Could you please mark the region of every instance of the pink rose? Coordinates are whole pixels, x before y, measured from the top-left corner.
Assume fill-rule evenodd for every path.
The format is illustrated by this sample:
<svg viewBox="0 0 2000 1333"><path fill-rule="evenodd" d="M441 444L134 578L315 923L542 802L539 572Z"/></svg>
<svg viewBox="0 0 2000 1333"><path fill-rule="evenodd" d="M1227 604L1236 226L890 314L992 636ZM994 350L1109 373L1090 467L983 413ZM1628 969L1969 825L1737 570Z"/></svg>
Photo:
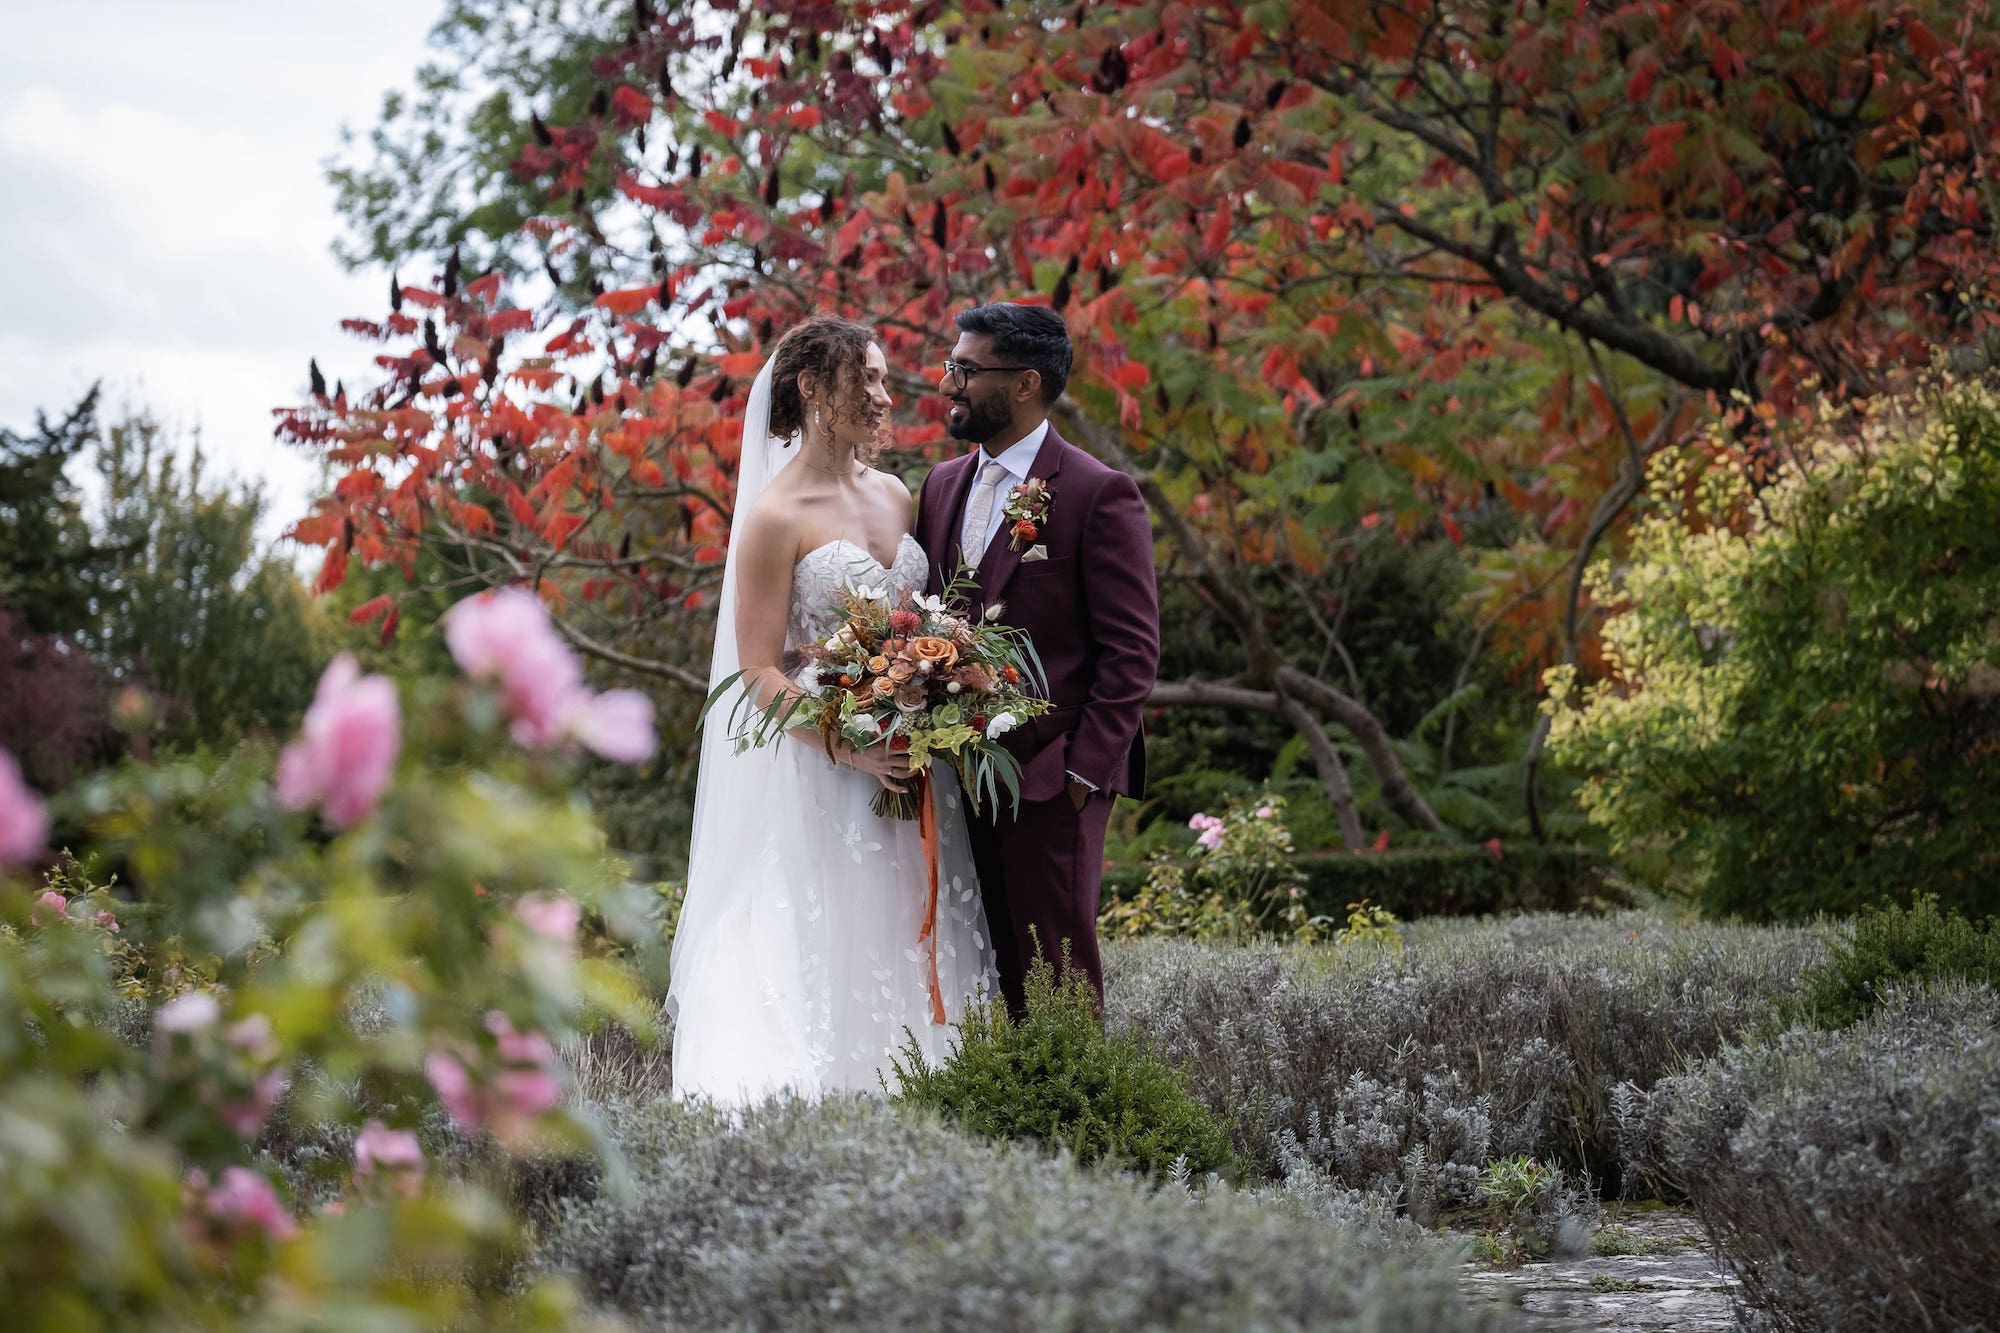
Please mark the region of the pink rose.
<svg viewBox="0 0 2000 1333"><path fill-rule="evenodd" d="M583 687L580 664L556 631L540 598L524 589L509 587L481 593L454 606L445 618L445 640L456 661L469 678L498 684L516 742L535 749L560 739L566 714Z"/></svg>
<svg viewBox="0 0 2000 1333"><path fill-rule="evenodd" d="M109 933L121 933L121 928L114 914L108 910L99 910L93 918L95 924Z"/></svg>
<svg viewBox="0 0 2000 1333"><path fill-rule="evenodd" d="M1197 839L1198 844L1205 848L1214 849L1222 843L1224 835L1222 826L1218 825L1205 828Z"/></svg>
<svg viewBox="0 0 2000 1333"><path fill-rule="evenodd" d="M554 1048L544 1033L517 1031L503 1013L491 1011L485 1023L495 1037L501 1067L482 1086L455 1056L439 1051L426 1057L426 1074L455 1124L465 1133L484 1128L505 1146L517 1146L527 1139L535 1119L560 1105L563 1089Z"/></svg>
<svg viewBox="0 0 2000 1333"><path fill-rule="evenodd" d="M224 1168L219 1185L207 1194L205 1202L209 1215L220 1221L260 1231L274 1240L288 1240L296 1231L294 1221L271 1185L261 1174L241 1166Z"/></svg>
<svg viewBox="0 0 2000 1333"><path fill-rule="evenodd" d="M31 920L38 925L45 925L65 917L68 903L66 897L54 890L46 890L37 898L34 906L31 910Z"/></svg>
<svg viewBox="0 0 2000 1333"><path fill-rule="evenodd" d="M1274 807L1267 805L1258 807L1254 813L1256 818L1268 820L1276 814Z"/></svg>
<svg viewBox="0 0 2000 1333"><path fill-rule="evenodd" d="M216 1113L230 1132L245 1140L252 1140L260 1133L272 1110L291 1084L288 1070L279 1069L267 1072L254 1080L248 1100L221 1103L215 1106Z"/></svg>
<svg viewBox="0 0 2000 1333"><path fill-rule="evenodd" d="M426 1075L450 1118L460 1130L470 1132L477 1129L481 1122L480 1109L470 1075L457 1059L443 1052L433 1052L426 1056L424 1066Z"/></svg>
<svg viewBox="0 0 2000 1333"><path fill-rule="evenodd" d="M1188 828L1198 831L1211 830L1221 830L1224 826L1224 821L1220 818L1203 813L1197 813L1188 820Z"/></svg>
<svg viewBox="0 0 2000 1333"><path fill-rule="evenodd" d="M580 904L563 894L539 894L521 898L515 905L516 914L528 928L537 934L562 943L574 944L581 916Z"/></svg>
<svg viewBox="0 0 2000 1333"><path fill-rule="evenodd" d="M425 1169L425 1160L415 1132L407 1130L390 1130L378 1120L371 1119L357 1137L354 1148L356 1178L365 1179L380 1171L395 1179L397 1189L407 1197L415 1193Z"/></svg>
<svg viewBox="0 0 2000 1333"><path fill-rule="evenodd" d="M566 718L566 730L587 747L605 759L628 765L643 762L656 749L653 700L636 690L620 689L592 695L585 692L571 700Z"/></svg>
<svg viewBox="0 0 2000 1333"><path fill-rule="evenodd" d="M400 708L393 684L383 675L362 675L353 656L343 653L327 666L299 736L282 752L275 777L278 804L295 811L319 804L329 825L344 828L368 815L389 785L400 746Z"/></svg>
<svg viewBox="0 0 2000 1333"><path fill-rule="evenodd" d="M48 836L49 824L45 806L25 784L19 766L10 752L0 746L0 866L26 862L42 850Z"/></svg>
<svg viewBox="0 0 2000 1333"><path fill-rule="evenodd" d="M580 663L560 635L539 597L523 589L510 587L484 592L455 605L445 618L445 636L455 660L468 677L498 685L516 743L538 749L573 738L604 758L626 764L640 763L653 752L656 742L651 699L634 690L616 690L597 695L584 686Z"/></svg>

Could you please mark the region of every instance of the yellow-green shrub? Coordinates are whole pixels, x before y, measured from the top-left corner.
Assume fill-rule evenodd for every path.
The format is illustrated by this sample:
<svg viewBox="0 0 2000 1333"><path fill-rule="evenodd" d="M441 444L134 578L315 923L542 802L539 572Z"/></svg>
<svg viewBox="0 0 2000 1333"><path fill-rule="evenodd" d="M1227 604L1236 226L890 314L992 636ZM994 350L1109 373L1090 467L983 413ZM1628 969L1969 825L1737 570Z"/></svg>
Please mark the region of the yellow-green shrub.
<svg viewBox="0 0 2000 1333"><path fill-rule="evenodd" d="M1586 685L1569 672L1552 673L1550 753L1590 776L1581 793L1586 810L1622 847L1668 846L1707 910L1764 919L1798 917L1935 893L1944 904L1990 913L2000 900L2000 574L2000 403L1990 385L1933 382L1907 396L1868 405L1857 427L1828 420L1771 482L1759 486L1738 460L1697 467L1700 449L1661 459L1650 476L1651 494L1694 497L1689 519L1676 507L1639 522L1628 562L1591 582L1597 603L1615 607L1603 628L1611 679Z"/></svg>

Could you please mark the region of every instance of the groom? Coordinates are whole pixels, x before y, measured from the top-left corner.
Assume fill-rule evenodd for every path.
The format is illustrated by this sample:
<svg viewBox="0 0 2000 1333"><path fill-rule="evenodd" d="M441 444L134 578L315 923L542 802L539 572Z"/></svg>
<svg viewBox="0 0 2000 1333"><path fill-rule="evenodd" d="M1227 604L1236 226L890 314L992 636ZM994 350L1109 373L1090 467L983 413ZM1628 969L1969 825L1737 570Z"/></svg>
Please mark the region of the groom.
<svg viewBox="0 0 2000 1333"><path fill-rule="evenodd" d="M1046 415L1064 391L1074 356L1064 321L1049 308L990 303L965 311L939 390L950 400L949 433L978 447L933 469L922 484L916 533L929 559L929 591L939 594L965 566L974 568L971 611L1005 602L999 620L1028 634L1046 672L1052 708L1000 742L1022 763L1019 813L990 808L970 820L971 841L1008 1010L1021 1017L1025 975L1037 949L1085 975L1102 1008L1103 986L1096 926L1106 828L1116 795L1139 796L1145 779L1141 710L1155 683L1159 652L1159 621L1150 520L1134 481L1062 439Z"/></svg>

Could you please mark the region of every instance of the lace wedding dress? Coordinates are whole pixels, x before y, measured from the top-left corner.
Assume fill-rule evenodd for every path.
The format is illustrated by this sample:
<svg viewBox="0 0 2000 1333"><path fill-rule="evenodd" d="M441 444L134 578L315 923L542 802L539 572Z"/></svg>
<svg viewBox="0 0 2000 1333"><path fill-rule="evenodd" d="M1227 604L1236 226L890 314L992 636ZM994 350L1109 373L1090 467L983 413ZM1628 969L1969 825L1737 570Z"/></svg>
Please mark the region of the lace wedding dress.
<svg viewBox="0 0 2000 1333"><path fill-rule="evenodd" d="M932 1021L930 940L919 941L928 904L928 879L916 822L880 818L869 808L880 783L792 737L739 755L726 743L731 699L727 694L710 711L704 743L688 889L674 943L668 1009L673 1018L673 1094L740 1105L782 1092L811 1098L836 1091L879 1091L909 1033L932 1060L947 1055L954 1029ZM995 991L994 960L968 842L963 794L949 768L939 768L938 781L939 875L935 962L946 1017L956 1024L968 1003ZM806 554L794 567L787 650L823 640L837 628L842 589L878 588L893 597L925 585L927 561L914 537L905 534L887 568L858 544L836 540ZM726 680L735 655L731 620L719 627L714 682ZM746 458L739 475L737 511L748 512L742 493L756 465L775 471L783 458L752 460L747 447L757 442L746 426ZM723 613L734 612L733 569L725 574Z"/></svg>

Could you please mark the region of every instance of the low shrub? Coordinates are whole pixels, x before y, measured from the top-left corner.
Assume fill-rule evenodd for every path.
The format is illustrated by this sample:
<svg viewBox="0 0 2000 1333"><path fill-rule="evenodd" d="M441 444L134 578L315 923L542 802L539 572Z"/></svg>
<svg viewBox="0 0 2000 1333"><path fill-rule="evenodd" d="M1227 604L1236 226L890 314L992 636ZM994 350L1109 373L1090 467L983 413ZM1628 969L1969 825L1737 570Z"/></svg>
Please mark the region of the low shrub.
<svg viewBox="0 0 2000 1333"><path fill-rule="evenodd" d="M998 1002L967 1013L948 1059L933 1066L912 1037L894 1064L901 1102L941 1113L963 1129L997 1138L1027 1140L1062 1146L1086 1165L1102 1158L1160 1179L1177 1170L1197 1177L1233 1168L1227 1127L1212 1111L1191 1096L1181 1075L1133 1035L1106 1037L1088 985L1074 972L1060 988L1046 959L1037 959L1026 981L1026 1018L1013 1022Z"/></svg>
<svg viewBox="0 0 2000 1333"><path fill-rule="evenodd" d="M1647 1091L1624 1089L1617 1108L1632 1173L1661 1176L1685 1192L1750 1299L1778 1330L1985 1329L2000 1308L2000 1123L2000 1002L1990 989L1951 983L1898 995L1854 1027L1833 1033L1797 1028L1768 1045L1734 1048Z"/></svg>
<svg viewBox="0 0 2000 1333"><path fill-rule="evenodd" d="M1855 922L1851 936L1835 943L1831 957L1809 973L1801 1004L1804 1014L1819 1027L1835 1028L1851 1024L1872 1012L1892 990L1951 976L2000 988L2000 931L1994 931L1991 920L1975 925L1956 912L1941 911L1934 897L1925 896L1908 908L1888 907L1865 914Z"/></svg>
<svg viewBox="0 0 2000 1333"><path fill-rule="evenodd" d="M1519 1154L1577 1169L1616 1190L1620 1167L1609 1103L1611 1088L1628 1080L1644 1088L1764 1022L1826 951L1824 930L1673 925L1637 914L1611 918L1519 917L1491 923L1415 922L1405 927L1405 949L1214 946L1169 939L1123 942L1107 951L1107 1024L1112 1032L1140 1035L1183 1070L1196 1097L1228 1118L1237 1152L1267 1171L1289 1141L1346 1187L1396 1194L1419 1220L1479 1202L1479 1172L1493 1159Z"/></svg>
<svg viewBox="0 0 2000 1333"><path fill-rule="evenodd" d="M1342 918L1349 904L1366 899L1405 919L1499 915L1526 912L1599 912L1632 906L1632 899L1602 856L1588 849L1523 843L1492 846L1422 848L1361 854L1339 853L1297 856L1291 862L1291 879L1300 887L1306 916ZM1105 873L1103 883L1107 914L1136 897L1148 882L1147 869L1117 866Z"/></svg>
<svg viewBox="0 0 2000 1333"><path fill-rule="evenodd" d="M1571 1257L1589 1252L1599 1212L1598 1202L1587 1181L1574 1180L1562 1167L1541 1163L1523 1154L1490 1162L1480 1175L1479 1184L1491 1221L1485 1238L1496 1256L1506 1261L1537 1260L1553 1257Z"/></svg>
<svg viewBox="0 0 2000 1333"><path fill-rule="evenodd" d="M1251 1328L1486 1330L1501 1327L1501 1311L1469 1305L1454 1280L1461 1249L1375 1223L1364 1200L1304 1181L1294 1194L1252 1198L1223 1186L1194 1194L1076 1165L1068 1159L956 1134L933 1117L860 1098L775 1102L739 1115L666 1103L606 1111L637 1177L630 1192L560 1202L535 1263L573 1278L597 1304L654 1328L991 1329L1005 1330Z"/></svg>

